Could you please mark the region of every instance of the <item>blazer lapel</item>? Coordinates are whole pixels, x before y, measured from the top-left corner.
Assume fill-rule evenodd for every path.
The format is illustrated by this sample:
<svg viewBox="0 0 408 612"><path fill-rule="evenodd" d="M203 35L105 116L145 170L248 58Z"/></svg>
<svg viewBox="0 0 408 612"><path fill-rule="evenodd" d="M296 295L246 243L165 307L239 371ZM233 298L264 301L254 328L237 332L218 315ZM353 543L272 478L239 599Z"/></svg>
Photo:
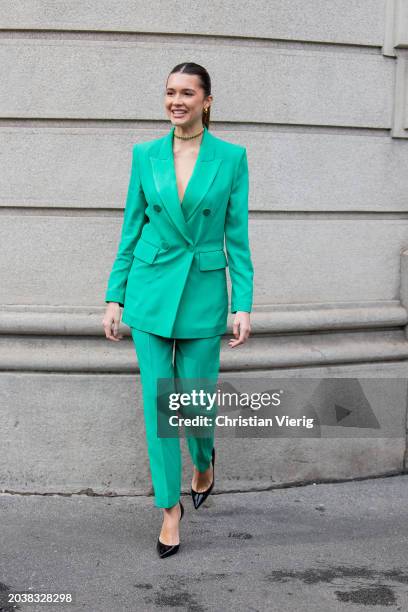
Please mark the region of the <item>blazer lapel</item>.
<svg viewBox="0 0 408 612"><path fill-rule="evenodd" d="M194 240L187 222L194 213L213 182L222 160L215 158L215 148L212 136L205 126L199 152L193 172L188 184L181 204L179 199L177 187L173 151L173 134L175 127L173 126L168 134L163 140L158 157L151 157L152 171L156 188L171 219L186 241L193 245Z"/></svg>
<svg viewBox="0 0 408 612"><path fill-rule="evenodd" d="M182 211L187 222L191 218L199 206L202 200L207 193L219 169L221 162L221 158L215 158L215 146L212 134L205 127L199 153L193 172L185 192L182 204Z"/></svg>

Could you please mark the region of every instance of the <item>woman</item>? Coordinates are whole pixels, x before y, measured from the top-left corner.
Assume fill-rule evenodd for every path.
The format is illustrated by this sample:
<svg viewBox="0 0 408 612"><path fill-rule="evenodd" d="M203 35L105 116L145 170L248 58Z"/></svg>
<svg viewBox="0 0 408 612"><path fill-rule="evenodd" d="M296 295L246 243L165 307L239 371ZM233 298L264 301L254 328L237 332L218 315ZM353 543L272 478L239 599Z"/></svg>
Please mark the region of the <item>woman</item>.
<svg viewBox="0 0 408 612"><path fill-rule="evenodd" d="M235 314L230 348L243 344L249 337L253 290L253 271L248 238L248 170L246 149L213 136L208 129L212 101L210 76L204 68L194 63L182 63L172 70L166 83L165 110L173 126L167 136L134 145L130 180L119 246L109 279L105 299L108 304L103 321L106 338L116 342L123 337L118 333L122 307L122 321L130 326L139 364L143 393L144 415L150 467L156 506L164 509L163 524L157 543L157 550L161 558L177 553L179 546L179 523L184 511L181 501L181 458L179 437L158 437L157 432L157 380L162 379L202 377L216 380L219 369L220 341L227 328L228 300L225 267L229 267L232 291L230 312ZM187 437L188 446L194 467L191 490L196 510L211 492L214 482L214 432L208 437ZM224 236L228 259L224 251Z"/></svg>

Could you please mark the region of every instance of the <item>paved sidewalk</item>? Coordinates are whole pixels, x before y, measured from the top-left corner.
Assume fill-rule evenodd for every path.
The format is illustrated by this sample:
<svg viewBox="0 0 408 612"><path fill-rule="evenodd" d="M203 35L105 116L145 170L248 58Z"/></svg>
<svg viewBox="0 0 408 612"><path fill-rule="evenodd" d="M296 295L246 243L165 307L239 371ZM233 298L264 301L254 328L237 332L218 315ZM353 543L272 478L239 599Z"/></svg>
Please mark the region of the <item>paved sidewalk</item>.
<svg viewBox="0 0 408 612"><path fill-rule="evenodd" d="M344 483L311 485L263 492L212 495L205 506L196 511L189 496L182 496L186 511L181 524L181 545L178 555L162 560L156 556L155 545L161 522L161 510L154 508L151 497L116 498L79 496L0 495L1 531L0 572L0 598L7 599L7 591L73 592L75 604L21 605L17 608L0 605L0 610L117 612L126 611L188 610L192 612L235 610L250 612L269 610L283 612L379 611L408 610L408 475Z"/></svg>

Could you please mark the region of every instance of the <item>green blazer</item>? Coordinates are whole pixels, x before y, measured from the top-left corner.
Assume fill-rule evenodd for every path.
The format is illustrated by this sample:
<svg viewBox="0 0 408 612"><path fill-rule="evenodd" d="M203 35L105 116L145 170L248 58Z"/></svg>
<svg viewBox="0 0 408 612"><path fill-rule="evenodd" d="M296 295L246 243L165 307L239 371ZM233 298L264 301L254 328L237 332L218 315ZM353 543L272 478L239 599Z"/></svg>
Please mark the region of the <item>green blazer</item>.
<svg viewBox="0 0 408 612"><path fill-rule="evenodd" d="M253 296L253 273L248 234L248 168L246 148L223 140L213 135L205 126L196 163L182 202L179 200L173 154L174 125L166 136L134 145L131 171L120 241L108 282L105 298L105 302L116 302L123 306L122 321L129 326L169 338L188 338L207 337L225 333L227 329L228 298L226 271L228 266L231 282L231 313L238 311L251 312Z"/></svg>

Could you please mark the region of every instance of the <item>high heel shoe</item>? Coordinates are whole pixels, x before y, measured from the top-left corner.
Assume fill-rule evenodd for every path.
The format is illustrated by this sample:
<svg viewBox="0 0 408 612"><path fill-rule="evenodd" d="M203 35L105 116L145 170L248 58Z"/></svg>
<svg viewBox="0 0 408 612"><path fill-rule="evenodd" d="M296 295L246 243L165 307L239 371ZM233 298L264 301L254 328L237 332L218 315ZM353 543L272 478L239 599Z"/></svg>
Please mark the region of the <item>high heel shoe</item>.
<svg viewBox="0 0 408 612"><path fill-rule="evenodd" d="M198 509L208 496L211 492L213 488L215 480L215 472L214 468L215 462L215 450L213 447L212 454L213 477L212 482L208 489L202 492L196 492L191 486L191 493L195 509Z"/></svg>
<svg viewBox="0 0 408 612"><path fill-rule="evenodd" d="M180 544L172 545L167 545L161 542L159 537L158 539L156 548L160 558L164 558L172 555L178 552ZM184 508L180 499L179 502L181 511L181 515L179 520L181 521L184 513Z"/></svg>

